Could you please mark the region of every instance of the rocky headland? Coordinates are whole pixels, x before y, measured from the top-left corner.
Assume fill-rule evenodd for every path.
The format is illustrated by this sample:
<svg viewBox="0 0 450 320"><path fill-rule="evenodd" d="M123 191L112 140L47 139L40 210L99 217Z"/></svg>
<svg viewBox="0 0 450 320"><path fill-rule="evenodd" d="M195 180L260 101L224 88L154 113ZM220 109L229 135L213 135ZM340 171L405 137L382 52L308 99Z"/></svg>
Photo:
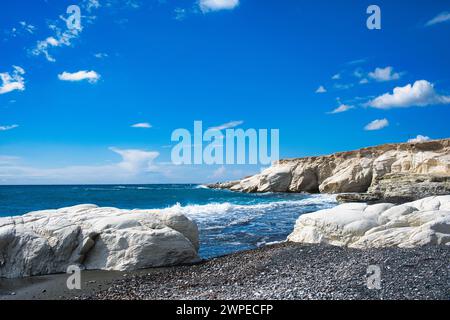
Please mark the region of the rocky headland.
<svg viewBox="0 0 450 320"><path fill-rule="evenodd" d="M85 270L116 270L121 271L175 265L198 262L200 259L198 255L199 243L197 225L181 214L171 213L163 213L152 210L122 210L114 208L101 208L94 205L81 205L67 208L32 212L25 215L16 217L0 218L0 278L14 278L59 273L65 273L69 265L76 265Z"/></svg>
<svg viewBox="0 0 450 320"><path fill-rule="evenodd" d="M259 174L241 180L207 185L212 188L228 189L234 191L253 193L259 192L324 193L338 194L338 200L344 202L365 202L372 203L383 202L402 203L416 200L430 196L450 194L450 139L444 139L413 143L387 144L353 151L336 153L331 155L281 160Z"/></svg>

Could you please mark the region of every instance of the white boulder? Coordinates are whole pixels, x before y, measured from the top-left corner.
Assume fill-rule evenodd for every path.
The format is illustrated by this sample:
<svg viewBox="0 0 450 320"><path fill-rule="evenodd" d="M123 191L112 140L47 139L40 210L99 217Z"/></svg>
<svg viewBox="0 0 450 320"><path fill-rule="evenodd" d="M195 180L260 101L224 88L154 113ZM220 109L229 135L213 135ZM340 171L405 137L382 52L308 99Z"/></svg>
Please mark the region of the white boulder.
<svg viewBox="0 0 450 320"><path fill-rule="evenodd" d="M12 278L66 272L68 265L78 265L87 270L116 270L121 271L152 267L166 266L199 261L198 250L198 230L196 224L181 214L158 212L154 210L122 210L114 208L101 208L94 205L80 205L63 209L39 211L16 217L0 218L0 277Z"/></svg>
<svg viewBox="0 0 450 320"><path fill-rule="evenodd" d="M359 203L348 203L332 208L300 216L297 221L293 232L289 235L288 240L294 242L316 244L320 243L358 248L385 247L395 246L400 247L413 247L429 245L450 245L450 195L430 197L401 205L385 204L368 205Z"/></svg>

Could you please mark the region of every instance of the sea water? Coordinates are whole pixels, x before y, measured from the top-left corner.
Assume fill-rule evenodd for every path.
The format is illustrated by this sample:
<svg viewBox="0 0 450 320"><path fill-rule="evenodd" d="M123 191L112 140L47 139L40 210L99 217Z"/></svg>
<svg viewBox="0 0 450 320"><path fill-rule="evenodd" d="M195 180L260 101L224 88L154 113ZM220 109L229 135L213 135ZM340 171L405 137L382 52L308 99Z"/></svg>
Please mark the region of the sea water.
<svg viewBox="0 0 450 320"><path fill-rule="evenodd" d="M95 204L99 206L115 207L125 209L157 209L181 213L198 223L200 234L200 255L204 258L209 258L249 249L253 249L269 243L284 241L293 229L296 219L302 214L336 206L336 197L329 195L291 194L270 193L260 194L251 194L237 193L226 190L211 190L198 185L75 185L71 186L0 186L0 217L20 215L37 210L54 209L81 204Z"/></svg>

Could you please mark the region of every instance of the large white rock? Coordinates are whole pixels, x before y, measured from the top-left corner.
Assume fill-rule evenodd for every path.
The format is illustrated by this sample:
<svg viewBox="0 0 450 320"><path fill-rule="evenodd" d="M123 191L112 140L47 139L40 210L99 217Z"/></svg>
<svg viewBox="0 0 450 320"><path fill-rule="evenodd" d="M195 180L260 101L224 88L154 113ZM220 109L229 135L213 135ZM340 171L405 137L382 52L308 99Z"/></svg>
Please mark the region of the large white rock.
<svg viewBox="0 0 450 320"><path fill-rule="evenodd" d="M322 243L340 246L347 246L357 248L386 247L396 246L401 247L413 247L429 245L450 245L450 195L430 197L401 205L385 204L368 205L359 203L348 203L332 208L300 216L297 221L294 230L288 237L289 241L314 244Z"/></svg>
<svg viewBox="0 0 450 320"><path fill-rule="evenodd" d="M39 211L16 217L0 218L0 277L12 278L66 272L68 265L80 265L83 269L117 270L121 271L189 263L198 261L198 230L196 224L181 214L158 212L154 210L122 210L114 208L101 208L94 205L80 205L63 209Z"/></svg>

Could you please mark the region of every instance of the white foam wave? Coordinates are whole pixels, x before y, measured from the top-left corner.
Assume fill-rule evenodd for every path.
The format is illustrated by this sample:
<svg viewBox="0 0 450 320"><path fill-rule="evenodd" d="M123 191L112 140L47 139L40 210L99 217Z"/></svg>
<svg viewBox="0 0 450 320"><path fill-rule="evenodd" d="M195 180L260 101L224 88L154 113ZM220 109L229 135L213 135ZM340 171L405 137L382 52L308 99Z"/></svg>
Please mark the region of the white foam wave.
<svg viewBox="0 0 450 320"><path fill-rule="evenodd" d="M312 205L333 207L336 203L336 197L333 195L320 194L322 195L312 195L307 198L299 200L287 200L247 205L241 204L235 204L227 202L221 203L213 203L201 205L193 205L181 206L179 203L171 207L169 207L161 210L163 211L180 213L194 219L202 219L216 217L226 215L235 215L241 213L251 213L256 215L271 210L286 208L290 208L294 209Z"/></svg>

